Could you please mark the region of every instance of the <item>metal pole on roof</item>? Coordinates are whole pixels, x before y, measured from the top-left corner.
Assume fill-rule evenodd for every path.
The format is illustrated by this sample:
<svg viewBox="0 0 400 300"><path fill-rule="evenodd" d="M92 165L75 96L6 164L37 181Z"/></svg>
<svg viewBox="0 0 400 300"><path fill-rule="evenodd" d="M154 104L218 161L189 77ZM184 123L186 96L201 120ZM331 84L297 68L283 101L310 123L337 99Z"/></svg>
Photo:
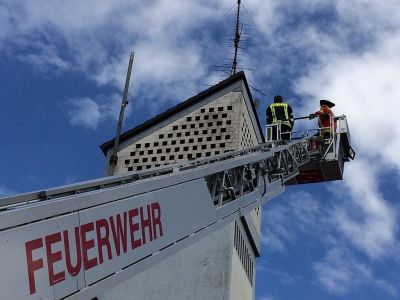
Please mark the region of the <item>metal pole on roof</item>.
<svg viewBox="0 0 400 300"><path fill-rule="evenodd" d="M133 63L134 55L134 51L132 51L130 55L129 63L127 73L124 90L119 117L114 144L113 151L109 161L110 170L109 173L110 175L114 175L115 168L117 164L118 160L117 152L118 150L121 131L123 122L124 114L125 109L129 102L127 98L128 98L128 93L130 81L131 72Z"/></svg>
<svg viewBox="0 0 400 300"><path fill-rule="evenodd" d="M234 51L234 57L232 65L231 74L232 75L234 75L236 73L237 65L237 58L239 45L240 39L240 32L239 28L240 24L240 12L241 0L238 0L238 5L237 9L236 22L235 31L234 46L235 50Z"/></svg>

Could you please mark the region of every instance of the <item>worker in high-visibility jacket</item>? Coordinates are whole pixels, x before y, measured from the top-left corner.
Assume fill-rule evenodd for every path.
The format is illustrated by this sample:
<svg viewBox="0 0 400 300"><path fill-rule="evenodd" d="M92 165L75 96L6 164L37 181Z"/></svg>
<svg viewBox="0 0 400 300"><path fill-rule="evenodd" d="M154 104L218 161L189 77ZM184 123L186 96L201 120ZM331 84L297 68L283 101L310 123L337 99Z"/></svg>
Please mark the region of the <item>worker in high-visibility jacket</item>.
<svg viewBox="0 0 400 300"><path fill-rule="evenodd" d="M292 130L294 124L293 117L293 112L291 106L288 104L283 102L283 97L277 94L274 98L274 103L268 106L266 112L267 124L280 125L281 138L284 140L290 140L290 134ZM272 136L273 140L276 140L277 138L276 130L273 129Z"/></svg>
<svg viewBox="0 0 400 300"><path fill-rule="evenodd" d="M336 121L334 121L334 114L331 108L335 106L335 104L328 100L320 100L320 110L314 113L315 114L310 114L310 119L316 116L319 118L318 122L320 129L320 135L324 137L325 138L329 138L333 136L333 133L337 132L336 131ZM331 127L331 122L333 122L332 126Z"/></svg>

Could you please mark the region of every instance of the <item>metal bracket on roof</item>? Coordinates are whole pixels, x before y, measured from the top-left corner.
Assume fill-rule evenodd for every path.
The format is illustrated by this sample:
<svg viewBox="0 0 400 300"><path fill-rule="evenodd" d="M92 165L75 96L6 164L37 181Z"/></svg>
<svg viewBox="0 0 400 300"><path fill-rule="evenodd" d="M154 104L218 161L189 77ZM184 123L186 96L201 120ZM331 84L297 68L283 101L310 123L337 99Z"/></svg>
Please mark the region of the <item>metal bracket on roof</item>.
<svg viewBox="0 0 400 300"><path fill-rule="evenodd" d="M38 198L41 200L45 200L49 199L49 194L48 196L47 191L43 190L44 191L40 191L38 194Z"/></svg>

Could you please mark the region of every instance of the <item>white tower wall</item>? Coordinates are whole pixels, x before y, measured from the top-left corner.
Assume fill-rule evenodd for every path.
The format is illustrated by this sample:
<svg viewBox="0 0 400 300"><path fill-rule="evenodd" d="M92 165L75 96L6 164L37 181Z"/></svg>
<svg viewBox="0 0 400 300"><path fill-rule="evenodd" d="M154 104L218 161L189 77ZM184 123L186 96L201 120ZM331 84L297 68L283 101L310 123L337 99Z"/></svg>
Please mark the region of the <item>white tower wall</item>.
<svg viewBox="0 0 400 300"><path fill-rule="evenodd" d="M254 243L251 245L248 234L252 235L252 239L257 244L259 240L261 214L260 209L250 212L250 218L246 218L251 230L245 230L240 219L183 250L99 296L100 300L107 299L170 300L185 299L216 299L239 300L254 299L255 260ZM248 98L242 83L225 92L219 92L218 96L211 96L212 99L204 100L202 104L197 103L193 109L188 109L155 126L123 143L118 154L118 164L115 169L115 173L121 173L151 169L160 165L171 164L221 154L228 151L243 149L257 145L260 141L257 137L254 118L250 116ZM107 153L108 159L111 152Z"/></svg>
<svg viewBox="0 0 400 300"><path fill-rule="evenodd" d="M251 255L250 246L239 223L232 223L209 236L186 248L151 268L139 274L98 296L98 300L120 300L124 299L153 300L181 300L192 299L196 300L213 299L239 300L248 299L254 299L254 255ZM247 275L251 274L251 283ZM245 268L252 271L246 273ZM246 254L250 256L245 259ZM239 246L234 247L235 243Z"/></svg>

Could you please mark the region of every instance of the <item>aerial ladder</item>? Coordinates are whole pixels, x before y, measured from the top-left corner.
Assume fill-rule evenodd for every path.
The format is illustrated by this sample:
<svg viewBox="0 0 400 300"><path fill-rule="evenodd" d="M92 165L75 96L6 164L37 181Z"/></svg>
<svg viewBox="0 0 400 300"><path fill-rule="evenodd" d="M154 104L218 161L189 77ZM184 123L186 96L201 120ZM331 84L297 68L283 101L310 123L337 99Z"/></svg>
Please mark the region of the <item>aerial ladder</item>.
<svg viewBox="0 0 400 300"><path fill-rule="evenodd" d="M315 137L307 134L286 142L275 140L247 149L225 153L214 157L161 167L151 170L104 178L0 199L0 290L2 299L94 299L103 292L149 268L173 254L239 218L283 192L287 185L342 179L344 162L354 158L346 116L336 117L338 129L323 145L315 146Z"/></svg>

